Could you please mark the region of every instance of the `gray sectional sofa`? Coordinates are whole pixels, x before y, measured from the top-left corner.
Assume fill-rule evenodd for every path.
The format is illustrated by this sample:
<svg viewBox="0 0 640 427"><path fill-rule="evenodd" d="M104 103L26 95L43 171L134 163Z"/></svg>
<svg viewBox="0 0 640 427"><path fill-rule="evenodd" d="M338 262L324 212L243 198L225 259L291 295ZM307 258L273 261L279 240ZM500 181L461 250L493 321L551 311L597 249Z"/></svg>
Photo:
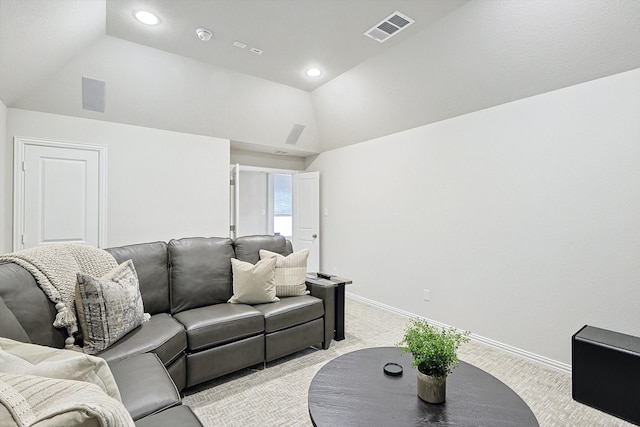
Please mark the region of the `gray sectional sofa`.
<svg viewBox="0 0 640 427"><path fill-rule="evenodd" d="M185 238L162 242L144 243L106 249L120 263L132 259L135 266L145 311L151 314L151 319L132 331L100 354L110 365L122 394L125 405L138 425L191 425L187 421L195 418L186 407L179 406L181 391L246 367L266 363L310 346L328 349L334 334L334 287L308 282L309 295L283 297L277 302L253 305L226 303L233 293L231 258L257 263L260 248L283 255L292 253L291 243L280 236L246 236L233 240L226 238ZM0 336L63 349L66 331L52 327L56 309L40 289L32 275L15 263L0 264ZM174 386L164 382L166 390L157 390L156 379L168 373ZM144 394L138 391L146 385L152 384Z"/></svg>

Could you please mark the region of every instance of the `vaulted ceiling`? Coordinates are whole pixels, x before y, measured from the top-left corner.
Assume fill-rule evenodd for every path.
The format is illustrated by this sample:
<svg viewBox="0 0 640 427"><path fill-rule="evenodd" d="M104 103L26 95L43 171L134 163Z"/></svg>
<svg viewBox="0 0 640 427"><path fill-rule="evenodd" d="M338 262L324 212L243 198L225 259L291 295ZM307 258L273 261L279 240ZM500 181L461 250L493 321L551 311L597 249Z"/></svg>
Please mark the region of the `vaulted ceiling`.
<svg viewBox="0 0 640 427"><path fill-rule="evenodd" d="M359 142L567 86L640 67L640 1L634 0L127 0L0 0L0 100L9 107L227 138L239 147L303 156ZM362 34L396 10L416 21L383 44ZM82 109L82 76L105 81L106 110L102 113ZM147 9L160 17L160 24L149 28L134 20L133 11ZM286 141L295 125L305 126L294 146ZM196 35L196 28L206 28L214 34L209 42L201 42ZM324 74L312 79L303 74L308 66L318 66ZM232 45L235 40L248 46L243 49ZM249 52L252 47L261 50L261 54Z"/></svg>
<svg viewBox="0 0 640 427"><path fill-rule="evenodd" d="M309 91L415 34L466 2L468 0L435 0L427 1L405 0L388 1L370 0L297 0L256 1L150 0L144 1L108 0L106 4L106 33L112 36L276 82ZM362 33L396 10L402 11L416 22L382 44L366 37ZM145 27L134 21L132 11L142 9L155 12L161 21L156 28ZM209 29L213 34L212 40L203 43L196 37L197 28ZM320 67L324 73L316 78L308 78L303 72L310 66ZM238 48L232 44L236 41L246 44L246 48ZM264 53L258 54L251 53L251 48L259 48Z"/></svg>

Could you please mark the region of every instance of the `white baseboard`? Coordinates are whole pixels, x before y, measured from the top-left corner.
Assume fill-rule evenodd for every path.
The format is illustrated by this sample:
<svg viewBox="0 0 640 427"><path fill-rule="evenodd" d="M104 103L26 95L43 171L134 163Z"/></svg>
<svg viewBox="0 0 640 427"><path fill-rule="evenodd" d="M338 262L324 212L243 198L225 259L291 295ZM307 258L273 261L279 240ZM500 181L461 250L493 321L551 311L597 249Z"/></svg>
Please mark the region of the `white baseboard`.
<svg viewBox="0 0 640 427"><path fill-rule="evenodd" d="M473 340L535 362L560 371L566 373L571 374L571 365L554 360L531 352L508 345L473 333L469 336ZM399 309L395 307L348 292L344 294L350 298L363 302L400 315L409 318L421 318L427 320L429 323L442 328L451 328L451 326L431 319L427 319L421 316Z"/></svg>

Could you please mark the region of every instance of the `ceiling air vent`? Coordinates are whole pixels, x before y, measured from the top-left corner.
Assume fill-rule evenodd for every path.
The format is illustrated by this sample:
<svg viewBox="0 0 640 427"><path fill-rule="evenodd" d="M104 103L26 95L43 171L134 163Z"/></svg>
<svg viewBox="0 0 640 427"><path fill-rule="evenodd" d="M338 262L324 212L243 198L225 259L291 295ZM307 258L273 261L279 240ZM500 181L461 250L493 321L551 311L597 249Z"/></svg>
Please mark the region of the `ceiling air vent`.
<svg viewBox="0 0 640 427"><path fill-rule="evenodd" d="M381 43L398 33L416 21L403 14L397 11L396 11L364 33L364 35L369 37Z"/></svg>

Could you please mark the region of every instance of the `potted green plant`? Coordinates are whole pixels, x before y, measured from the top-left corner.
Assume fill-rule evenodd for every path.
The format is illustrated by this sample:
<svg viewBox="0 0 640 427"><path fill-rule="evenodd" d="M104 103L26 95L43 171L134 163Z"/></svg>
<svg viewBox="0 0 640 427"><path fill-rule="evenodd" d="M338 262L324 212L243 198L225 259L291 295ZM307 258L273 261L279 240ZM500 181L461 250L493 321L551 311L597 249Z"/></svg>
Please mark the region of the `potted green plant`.
<svg viewBox="0 0 640 427"><path fill-rule="evenodd" d="M457 350L464 343L469 341L469 331L460 332L453 328L438 328L421 319L415 319L406 329L403 339L398 345L402 346L402 354L411 353L413 357L413 367L417 368L417 382L418 396L423 400L430 403L444 403L446 394L446 377L458 364Z"/></svg>

